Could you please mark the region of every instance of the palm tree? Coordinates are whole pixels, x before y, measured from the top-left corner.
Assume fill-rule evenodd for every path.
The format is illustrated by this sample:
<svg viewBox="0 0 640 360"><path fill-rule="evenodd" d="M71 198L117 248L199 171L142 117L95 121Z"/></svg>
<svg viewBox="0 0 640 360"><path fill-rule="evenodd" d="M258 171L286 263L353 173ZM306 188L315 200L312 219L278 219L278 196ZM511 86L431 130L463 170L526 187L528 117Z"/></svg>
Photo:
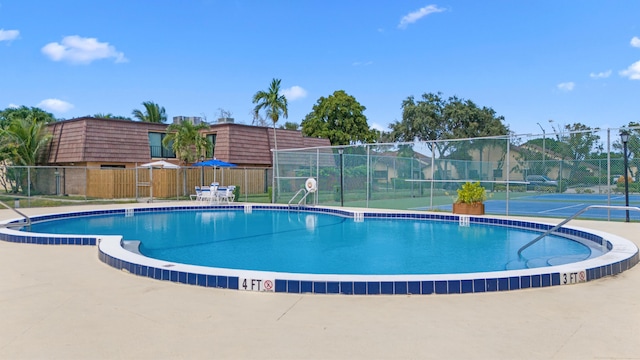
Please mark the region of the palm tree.
<svg viewBox="0 0 640 360"><path fill-rule="evenodd" d="M257 119L260 110L264 110L267 118L271 119L273 123L274 132L275 160L275 166L274 177L278 170L277 149L276 124L282 114L285 119L288 118L288 106L286 97L280 94L280 86L281 80L274 78L269 87L268 91L259 91L253 95L253 103L255 104L254 113Z"/></svg>
<svg viewBox="0 0 640 360"><path fill-rule="evenodd" d="M6 160L17 166L33 166L42 162L47 149L47 145L51 139L51 135L48 131L46 121L37 119L36 116L30 115L23 117L18 116L12 117L6 127L0 130L0 158L3 162ZM18 192L20 187L24 190L28 183L27 173L23 172L20 168L7 170L15 180L15 188L11 180L13 192Z"/></svg>
<svg viewBox="0 0 640 360"><path fill-rule="evenodd" d="M145 113L135 108L132 113L133 117L143 122L160 123L166 122L167 118L165 108L161 107L157 104L151 101L147 101L142 103L145 108Z"/></svg>
<svg viewBox="0 0 640 360"><path fill-rule="evenodd" d="M288 106L286 97L280 94L280 87L281 79L273 79L269 87L268 91L259 91L253 95L253 103L256 104L254 111L257 117L260 110L265 109L266 117L272 120L274 128L274 139L277 151L277 141L275 131L275 126L281 115L286 119L288 116Z"/></svg>
<svg viewBox="0 0 640 360"><path fill-rule="evenodd" d="M97 113L92 116L93 118L106 119L117 119L126 120L130 120L132 119L127 117L116 115L111 114L113 113Z"/></svg>
<svg viewBox="0 0 640 360"><path fill-rule="evenodd" d="M212 143L204 136L200 132L200 130L208 129L208 125L202 123L198 125L194 125L188 121L182 121L184 122L171 124L167 129L168 134L162 139L163 146L167 147L171 146L179 160L181 160L184 164L192 162L200 155L204 154L213 147Z"/></svg>
<svg viewBox="0 0 640 360"><path fill-rule="evenodd" d="M51 134L48 131L45 121L38 120L31 116L25 118L17 117L12 119L6 129L0 130L0 147L8 159L12 161L14 165L27 166L34 166L41 162L48 143L51 138Z"/></svg>

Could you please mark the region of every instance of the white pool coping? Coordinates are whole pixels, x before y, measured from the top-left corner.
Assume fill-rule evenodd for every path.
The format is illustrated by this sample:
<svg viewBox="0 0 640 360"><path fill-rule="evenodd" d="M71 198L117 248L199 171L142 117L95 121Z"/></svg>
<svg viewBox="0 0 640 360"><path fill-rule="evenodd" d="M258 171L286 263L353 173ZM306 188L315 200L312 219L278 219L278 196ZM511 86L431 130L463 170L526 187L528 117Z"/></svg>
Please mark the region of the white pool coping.
<svg viewBox="0 0 640 360"><path fill-rule="evenodd" d="M611 250L600 256L572 263L553 266L513 270L452 274L365 275L323 274L309 274L231 269L184 264L154 259L124 249L122 236L82 235L83 238L95 237L101 260L110 265L142 276L203 286L216 287L239 288L242 279L261 282L269 280L277 285L269 289L257 289L263 291L290 292L314 292L327 293L330 283L346 284L346 293L340 288L340 293L354 294L361 293L364 282L367 295L371 289L372 294L388 293L390 285L393 293L404 294L416 292L416 283L420 283L419 288L420 293L438 293L438 283L441 291L446 288L445 293L497 291L558 285L557 283L543 285L541 277L557 277L566 274L580 274L569 283L584 282L624 271L634 266L638 261L638 249L634 243L620 236L605 232L581 227L565 226L563 228L576 230L602 237L604 246L608 243ZM0 233L13 238L27 238L31 242L38 238L60 239L74 237L69 235L32 233L3 228ZM237 283L225 280L225 285L221 286L218 282L202 282L202 276L213 277L238 278ZM425 212L407 212L376 210L366 209L367 213L374 212L378 214L425 214ZM507 278L509 283L508 289L503 287L490 290L489 281L498 280L504 282ZM324 211L335 212L336 208L320 207L302 209L306 211ZM362 214L363 210L339 209L340 214ZM73 211L47 214L70 216L89 213ZM158 204L157 209L184 209L184 206L168 206L164 204ZM431 291L423 292L425 284L431 283ZM229 207L205 206L204 209L229 208ZM285 209L288 207L270 205L268 207ZM5 224L19 219L11 219L0 223ZM440 216L450 216L449 214L435 213ZM554 225L537 221L536 224ZM144 206L145 211L150 211L149 206ZM158 270L166 273L158 275ZM470 280L472 288L468 292ZM413 292L406 289L413 287ZM132 209L143 209L141 206ZM534 221L523 221L529 223Z"/></svg>

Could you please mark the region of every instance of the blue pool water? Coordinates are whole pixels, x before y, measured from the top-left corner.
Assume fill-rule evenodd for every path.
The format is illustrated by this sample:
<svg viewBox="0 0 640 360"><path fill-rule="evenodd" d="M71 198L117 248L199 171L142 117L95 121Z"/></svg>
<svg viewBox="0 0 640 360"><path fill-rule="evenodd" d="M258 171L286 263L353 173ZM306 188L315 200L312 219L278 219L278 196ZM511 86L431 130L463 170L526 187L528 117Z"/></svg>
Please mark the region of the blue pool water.
<svg viewBox="0 0 640 360"><path fill-rule="evenodd" d="M31 231L44 233L122 235L125 240L141 240L140 253L149 257L173 262L223 268L300 273L389 275L396 274L435 274L481 272L540 267L578 261L600 255L601 251L561 237L552 236L545 238L524 252L525 259L518 258L517 250L536 236L536 232L505 227L474 224L464 228L453 222L414 220L367 219L363 222L327 214L280 211L255 211L249 214L236 210L207 210L137 213L133 216L113 215L81 217L33 224Z"/></svg>

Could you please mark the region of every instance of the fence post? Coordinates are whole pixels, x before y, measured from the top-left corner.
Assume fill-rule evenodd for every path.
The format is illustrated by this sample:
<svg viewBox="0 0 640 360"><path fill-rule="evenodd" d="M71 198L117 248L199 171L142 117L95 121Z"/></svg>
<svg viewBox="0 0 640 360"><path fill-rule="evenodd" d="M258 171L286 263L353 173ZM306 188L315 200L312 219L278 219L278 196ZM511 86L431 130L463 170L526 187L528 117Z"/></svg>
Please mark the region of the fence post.
<svg viewBox="0 0 640 360"><path fill-rule="evenodd" d="M511 171L510 162L510 150L511 138L509 135L506 139L507 144L506 145L507 148L506 153L507 151L506 160L507 165L506 186L505 185L506 192L505 215L508 216L509 214L509 197L510 185L509 187L510 179L510 169Z"/></svg>
<svg viewBox="0 0 640 360"><path fill-rule="evenodd" d="M371 196L371 179L370 158L370 146L366 144L365 144L367 151L367 177L366 198L366 207L369 208L369 199Z"/></svg>
<svg viewBox="0 0 640 360"><path fill-rule="evenodd" d="M609 188L607 199L607 205L610 206L611 204L611 189L610 185L611 173L610 164L611 166L610 147L610 130L608 127L607 132L607 186L608 190ZM610 216L611 212L610 209L607 209L607 220L610 221Z"/></svg>

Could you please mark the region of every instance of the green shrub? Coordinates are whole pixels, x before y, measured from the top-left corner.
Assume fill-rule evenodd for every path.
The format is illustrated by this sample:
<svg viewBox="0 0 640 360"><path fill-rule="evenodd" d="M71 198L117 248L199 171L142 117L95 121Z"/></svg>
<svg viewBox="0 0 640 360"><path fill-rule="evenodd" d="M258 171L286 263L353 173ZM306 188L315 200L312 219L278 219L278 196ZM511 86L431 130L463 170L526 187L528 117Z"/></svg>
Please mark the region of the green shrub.
<svg viewBox="0 0 640 360"><path fill-rule="evenodd" d="M458 196L456 202L461 203L465 203L469 204L480 203L486 200L486 196L487 197L485 188L481 186L479 182L466 182L457 190Z"/></svg>
<svg viewBox="0 0 640 360"><path fill-rule="evenodd" d="M628 188L630 193L635 193L640 192L640 182L629 182L628 184ZM616 185L616 191L622 193L626 192L625 191L624 178L622 177L621 176L622 182L617 182Z"/></svg>
<svg viewBox="0 0 640 360"><path fill-rule="evenodd" d="M233 191L233 193L235 201L239 201L240 195L240 186L236 186Z"/></svg>
<svg viewBox="0 0 640 360"><path fill-rule="evenodd" d="M556 188L548 189L551 190L547 192L557 192L562 193L566 191L568 186L568 183L566 179L561 179L563 180L558 181L558 187Z"/></svg>
<svg viewBox="0 0 640 360"><path fill-rule="evenodd" d="M510 192L525 192L526 190L526 186L524 185L510 185L509 188ZM495 184L494 187L494 191L499 192L507 191L506 190L506 184Z"/></svg>

